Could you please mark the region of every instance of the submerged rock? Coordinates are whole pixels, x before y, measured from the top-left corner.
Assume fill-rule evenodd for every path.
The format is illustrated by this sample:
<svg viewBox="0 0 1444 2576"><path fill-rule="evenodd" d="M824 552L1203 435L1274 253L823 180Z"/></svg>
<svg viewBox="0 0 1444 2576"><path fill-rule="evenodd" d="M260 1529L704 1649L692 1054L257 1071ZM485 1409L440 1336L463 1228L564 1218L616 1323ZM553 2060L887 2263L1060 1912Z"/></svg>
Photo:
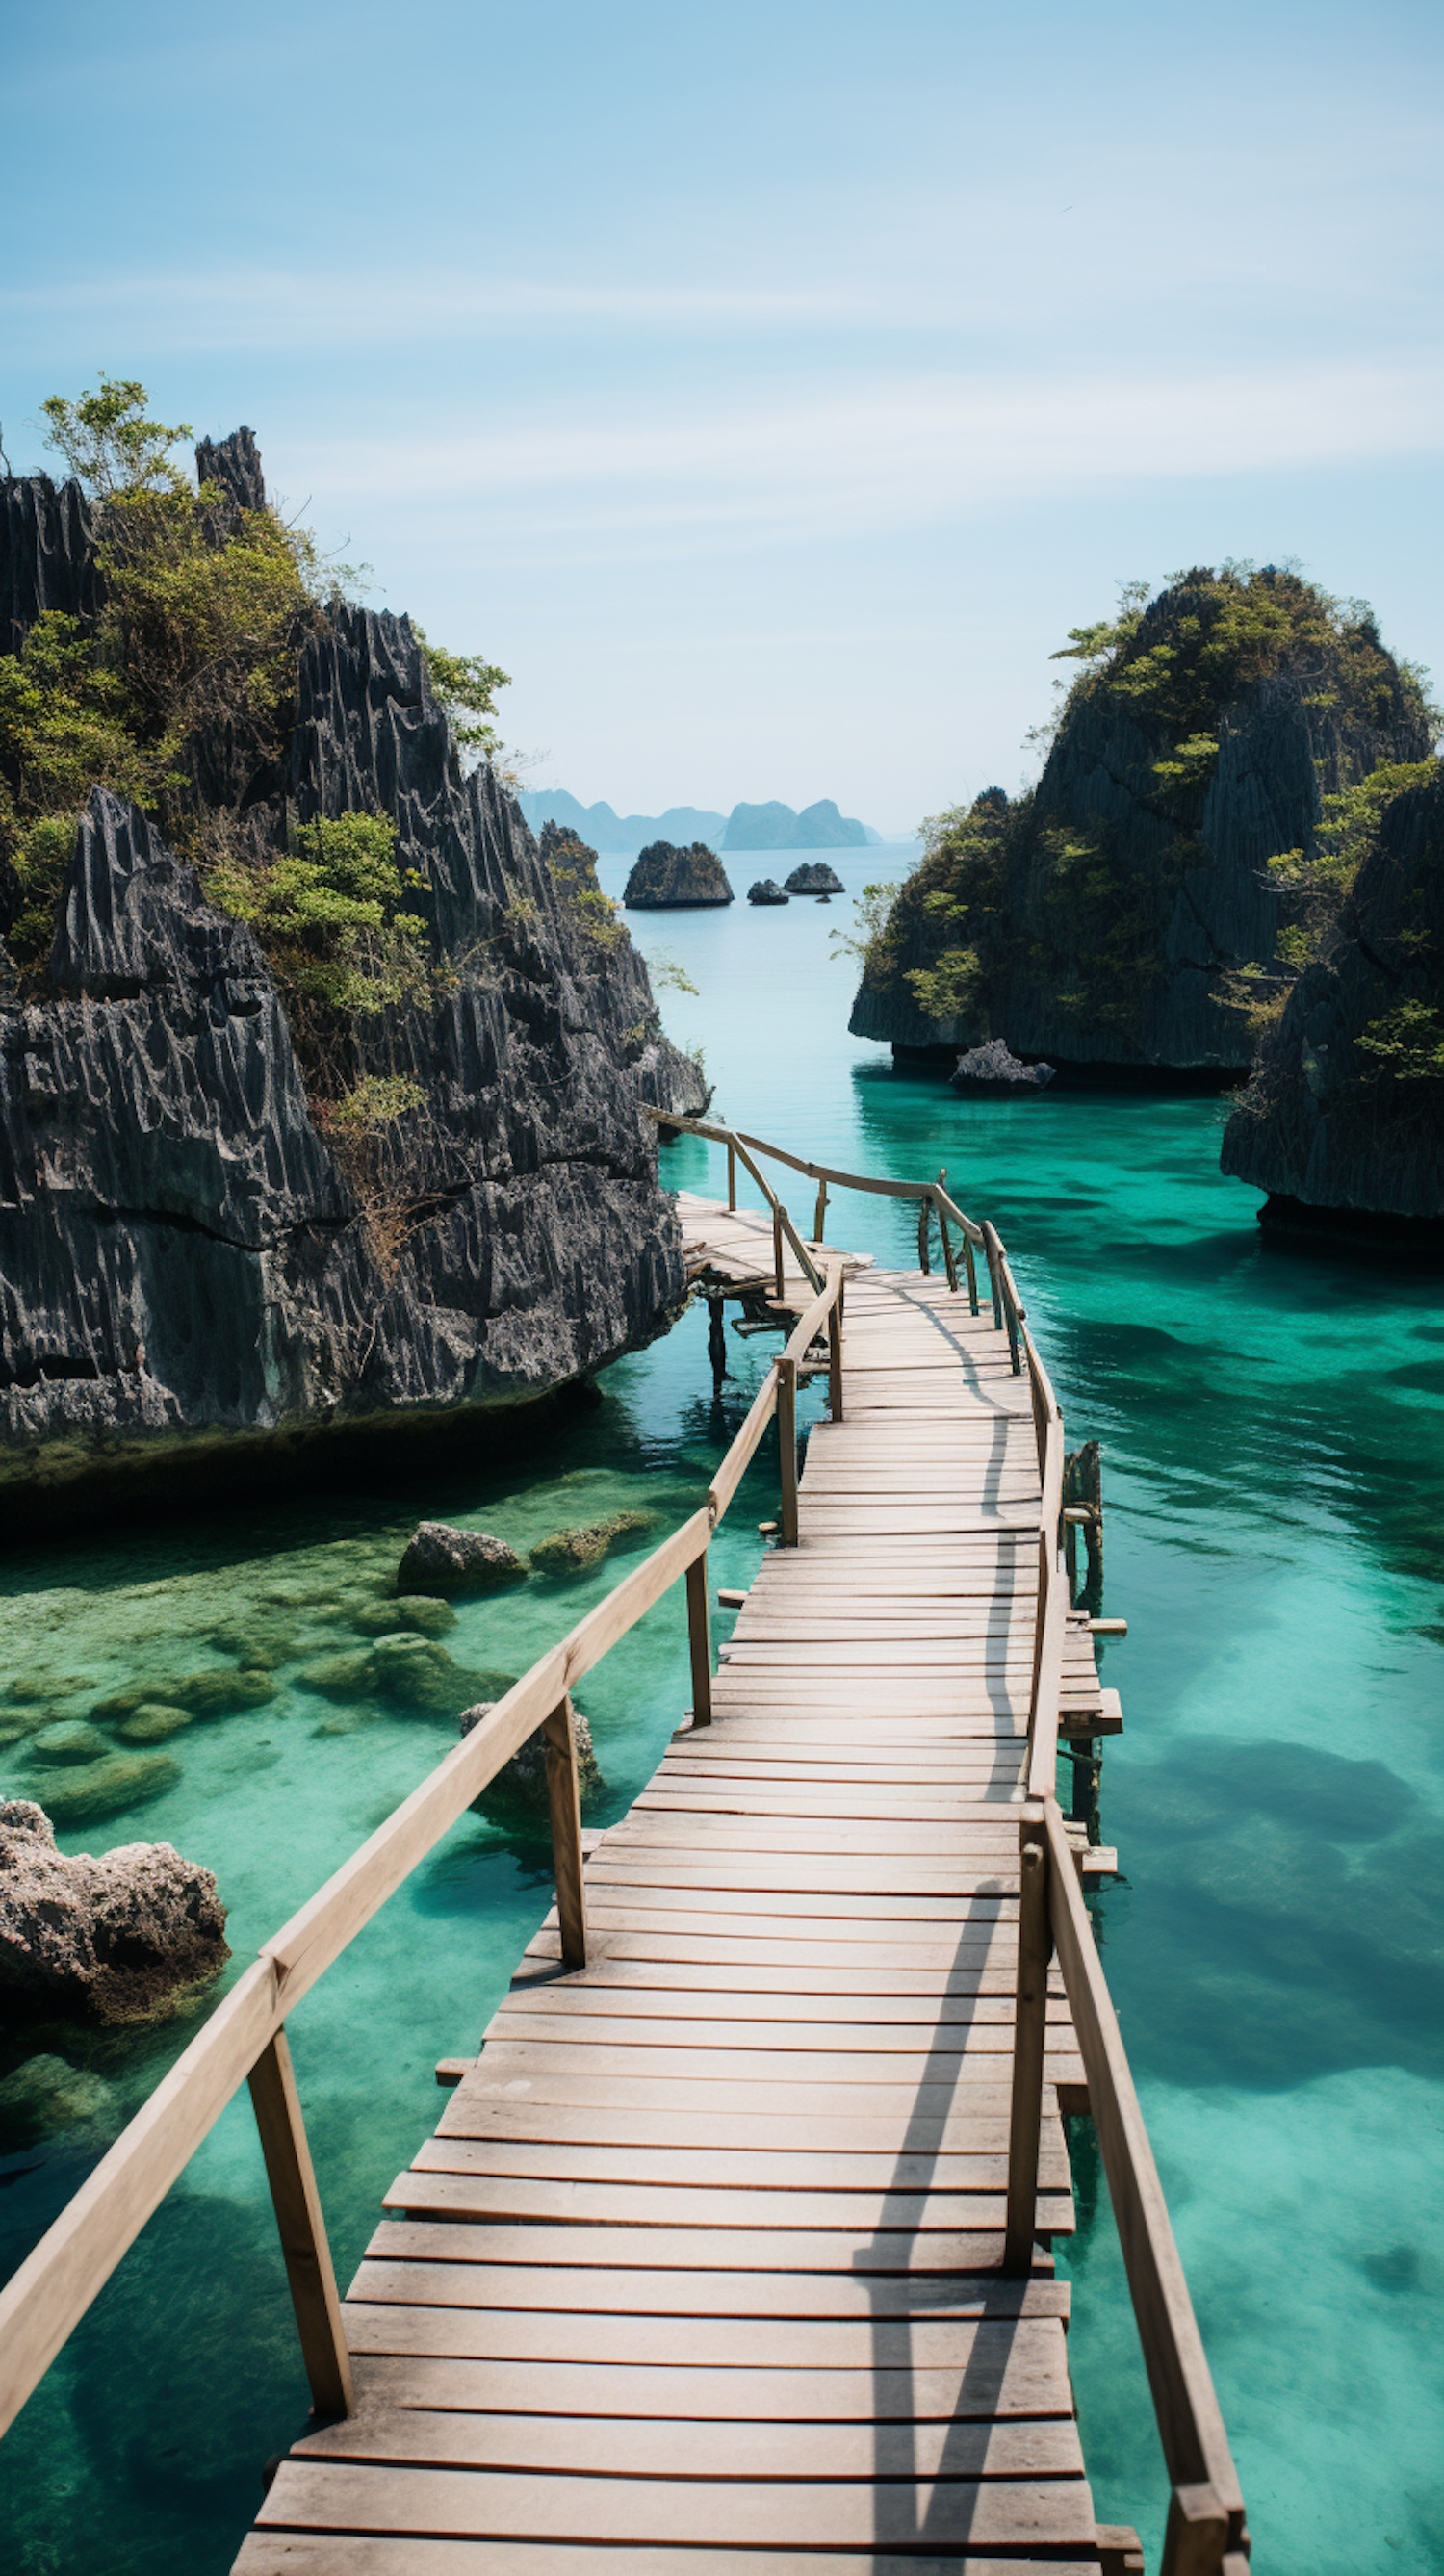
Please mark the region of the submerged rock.
<svg viewBox="0 0 1444 2576"><path fill-rule="evenodd" d="M116 1724L115 1733L126 1743L144 1745L163 1742L196 1722L196 1713L188 1709L158 1701L142 1703Z"/></svg>
<svg viewBox="0 0 1444 2576"><path fill-rule="evenodd" d="M789 874L785 881L787 895L808 895L822 897L843 893L844 889L842 881L830 867L823 863L815 862L800 865Z"/></svg>
<svg viewBox="0 0 1444 2576"><path fill-rule="evenodd" d="M93 1761L108 1754L111 1749L104 1735L93 1725L83 1720L69 1720L52 1723L31 1736L27 1749L30 1758L49 1765L69 1765Z"/></svg>
<svg viewBox="0 0 1444 2576"><path fill-rule="evenodd" d="M162 1753L133 1752L128 1754L110 1753L104 1758L57 1775L46 1783L45 1794L49 1815L55 1824L70 1826L92 1822L130 1810L164 1793L180 1776L180 1765L171 1757Z"/></svg>
<svg viewBox="0 0 1444 2576"><path fill-rule="evenodd" d="M487 1590L525 1579L526 1568L518 1554L503 1540L484 1532L463 1530L448 1525L424 1521L419 1523L403 1554L396 1575L398 1593L438 1593Z"/></svg>
<svg viewBox="0 0 1444 2576"><path fill-rule="evenodd" d="M494 1823L514 1827L545 1821L549 1812L546 1776L546 1744L541 1728L528 1738L471 1806ZM605 1790L588 1720L573 1706L571 1718L573 1743L577 1760L579 1801L584 1808ZM496 1703L489 1699L461 1713L457 1732L465 1738Z"/></svg>
<svg viewBox="0 0 1444 2576"><path fill-rule="evenodd" d="M660 840L641 851L629 875L622 902L630 909L683 908L730 904L734 894L719 858L700 841L682 849Z"/></svg>
<svg viewBox="0 0 1444 2576"><path fill-rule="evenodd" d="M771 878L756 880L748 890L747 900L750 904L760 906L787 905L790 896Z"/></svg>
<svg viewBox="0 0 1444 2576"><path fill-rule="evenodd" d="M199 1717L218 1717L269 1704L278 1696L278 1685L269 1670L200 1672L166 1683L166 1695L169 1701Z"/></svg>
<svg viewBox="0 0 1444 2576"><path fill-rule="evenodd" d="M0 1992L16 2011L78 2013L107 2023L149 2019L172 2008L186 1992L218 1973L230 1955L224 1937L225 1914L212 1873L184 1859L168 1844L131 1844L99 1856L65 1857L56 1850L51 1819L30 1800L0 1801Z"/></svg>
<svg viewBox="0 0 1444 2576"><path fill-rule="evenodd" d="M1003 1095L1041 1090L1055 1079L1055 1068L1045 1063L1028 1065L1012 1054L1005 1041L999 1038L974 1048L960 1057L951 1079L953 1087L966 1093Z"/></svg>
<svg viewBox="0 0 1444 2576"><path fill-rule="evenodd" d="M612 1545L623 1536L650 1529L655 1515L636 1511L620 1511L594 1523L579 1525L554 1533L534 1546L529 1554L533 1568L552 1574L573 1574L589 1570L602 1562Z"/></svg>
<svg viewBox="0 0 1444 2576"><path fill-rule="evenodd" d="M29 2059L0 2082L0 2148L25 2146L60 2131L105 2120L113 2107L111 2087L101 2078L55 2054L41 2054Z"/></svg>
<svg viewBox="0 0 1444 2576"><path fill-rule="evenodd" d="M350 1624L363 1635L380 1636L398 1631L409 1631L433 1638L444 1634L457 1625L456 1612L446 1600L421 1595L393 1598L366 1604L350 1612Z"/></svg>

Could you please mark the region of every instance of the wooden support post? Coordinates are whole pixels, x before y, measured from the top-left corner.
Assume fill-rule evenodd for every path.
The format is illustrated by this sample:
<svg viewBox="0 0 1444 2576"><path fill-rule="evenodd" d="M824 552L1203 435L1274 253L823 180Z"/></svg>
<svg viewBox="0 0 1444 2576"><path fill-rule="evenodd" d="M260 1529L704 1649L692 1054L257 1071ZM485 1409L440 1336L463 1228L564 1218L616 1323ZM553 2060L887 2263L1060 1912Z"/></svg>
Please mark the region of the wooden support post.
<svg viewBox="0 0 1444 2576"><path fill-rule="evenodd" d="M956 1264L942 1206L940 1200L937 1204L937 1215L945 1270L950 1292L957 1293L958 1279ZM938 1179L940 1189L946 1182L946 1167L939 1171Z"/></svg>
<svg viewBox="0 0 1444 2576"><path fill-rule="evenodd" d="M979 1312L979 1299L974 1251L971 1238L964 1236L964 1255L971 1314L975 1317Z"/></svg>
<svg viewBox="0 0 1444 2576"><path fill-rule="evenodd" d="M724 1320L724 1300L720 1297L708 1297L709 1317L708 1350L713 1379L714 1395L720 1394L726 1375L727 1351Z"/></svg>
<svg viewBox="0 0 1444 2576"><path fill-rule="evenodd" d="M925 1196L920 1200L918 1227L918 1246L919 1266L924 1275L930 1275L929 1236L928 1224L930 1205L929 1197Z"/></svg>
<svg viewBox="0 0 1444 2576"><path fill-rule="evenodd" d="M1011 2276L1030 2273L1034 2257L1049 1963L1052 1949L1047 1886L1047 1854L1040 1824L1024 1824L1020 1829L1020 1914L1005 2239L1002 2270Z"/></svg>
<svg viewBox="0 0 1444 2576"><path fill-rule="evenodd" d="M823 1240L827 1205L827 1186L824 1180L819 1185L815 1212L814 1241L820 1244Z"/></svg>
<svg viewBox="0 0 1444 2576"><path fill-rule="evenodd" d="M781 1497L780 1510L781 1538L783 1546L797 1546L799 1537L795 1402L796 1394L796 1363L783 1357L778 1363L777 1411Z"/></svg>
<svg viewBox="0 0 1444 2576"><path fill-rule="evenodd" d="M282 2028L262 2052L248 2078L313 2404L318 2417L339 2421L354 2412L354 2390L335 2277L286 2036Z"/></svg>
<svg viewBox="0 0 1444 2576"><path fill-rule="evenodd" d="M1001 1330L1004 1323L1000 1260L1001 1248L996 1232L988 1220L982 1222L983 1246L989 1274L993 1313L994 1329Z"/></svg>
<svg viewBox="0 0 1444 2576"><path fill-rule="evenodd" d="M736 1161L735 1148L730 1141L727 1146L727 1162L728 1208L729 1212L735 1212L737 1204L736 1189Z"/></svg>
<svg viewBox="0 0 1444 2576"><path fill-rule="evenodd" d="M828 1317L830 1418L835 1423L844 1419L842 1343L842 1322L839 1296L830 1310Z"/></svg>
<svg viewBox="0 0 1444 2576"><path fill-rule="evenodd" d="M782 1220L780 1205L773 1204L773 1241L775 1276L775 1291L779 1301L784 1293L784 1265Z"/></svg>
<svg viewBox="0 0 1444 2576"><path fill-rule="evenodd" d="M586 1925L578 1777L570 1700L566 1697L543 1720L548 1798L550 1812L561 1953L565 1967L580 1967L586 1965Z"/></svg>
<svg viewBox="0 0 1444 2576"><path fill-rule="evenodd" d="M687 1567L686 1580L694 1728L711 1723L711 1657L707 1554L705 1550Z"/></svg>

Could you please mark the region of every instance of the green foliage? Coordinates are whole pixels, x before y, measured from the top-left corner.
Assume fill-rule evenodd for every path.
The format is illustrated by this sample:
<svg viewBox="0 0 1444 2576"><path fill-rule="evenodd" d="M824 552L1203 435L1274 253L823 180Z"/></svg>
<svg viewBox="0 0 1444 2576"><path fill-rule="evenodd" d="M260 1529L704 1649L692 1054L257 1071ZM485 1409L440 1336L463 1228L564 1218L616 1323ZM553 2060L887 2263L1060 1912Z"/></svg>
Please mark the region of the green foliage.
<svg viewBox="0 0 1444 2576"><path fill-rule="evenodd" d="M1373 1059L1372 1078L1403 1082L1444 1082L1444 1013L1420 997L1405 998L1361 1033L1355 1043Z"/></svg>
<svg viewBox="0 0 1444 2576"><path fill-rule="evenodd" d="M596 882L595 855L575 832L550 823L543 831L541 849L550 876L571 926L587 941L601 950L613 950L630 937L617 907Z"/></svg>
<svg viewBox="0 0 1444 2576"><path fill-rule="evenodd" d="M836 928L829 933L829 943L835 957L857 958L866 970L880 975L889 954L888 944L894 907L901 890L901 880L865 885L855 907L854 923L851 930Z"/></svg>
<svg viewBox="0 0 1444 2576"><path fill-rule="evenodd" d="M187 477L170 456L171 447L194 434L188 422L168 427L148 418L146 387L134 380L115 380L102 370L99 391L86 392L73 402L59 395L47 398L41 406L48 423L45 443L58 451L72 474L92 498L104 501L146 493L187 494Z"/></svg>
<svg viewBox="0 0 1444 2576"><path fill-rule="evenodd" d="M412 629L424 656L433 693L446 714L457 746L491 759L501 751L500 738L493 722L496 691L511 684L507 673L478 656L459 656L433 644L413 618Z"/></svg>
<svg viewBox="0 0 1444 2576"><path fill-rule="evenodd" d="M405 1076L368 1074L362 1076L330 1111L331 1126L356 1133L373 1133L427 1107L427 1095L422 1085Z"/></svg>
<svg viewBox="0 0 1444 2576"><path fill-rule="evenodd" d="M644 952L644 960L654 992L673 991L696 997L699 987L668 951L658 949Z"/></svg>
<svg viewBox="0 0 1444 2576"><path fill-rule="evenodd" d="M406 903L417 878L406 881L395 860L395 826L389 817L353 813L337 818L318 818L294 831L287 854L262 871L253 913L276 974L288 996L345 1018L370 1018L397 1004L425 1001L429 990L424 921Z"/></svg>

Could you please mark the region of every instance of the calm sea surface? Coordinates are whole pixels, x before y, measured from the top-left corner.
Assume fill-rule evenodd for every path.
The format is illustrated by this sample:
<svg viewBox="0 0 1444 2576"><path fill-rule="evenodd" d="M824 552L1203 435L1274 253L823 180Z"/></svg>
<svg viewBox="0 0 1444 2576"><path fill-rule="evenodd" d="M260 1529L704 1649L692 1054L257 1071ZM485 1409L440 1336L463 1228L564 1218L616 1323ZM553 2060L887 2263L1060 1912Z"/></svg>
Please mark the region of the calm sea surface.
<svg viewBox="0 0 1444 2576"><path fill-rule="evenodd" d="M1105 1753L1102 1821L1127 1875L1095 1901L1095 1919L1249 2504L1257 2568L1284 2576L1433 2576L1444 2560L1440 2386L1440 1986L1444 1320L1436 1278L1382 1253L1271 1246L1258 1234L1254 1195L1218 1175L1219 1102L1099 1091L969 1104L845 1032L854 976L829 950L852 905L633 917L642 948L671 955L700 989L663 998L673 1034L704 1045L719 1112L804 1154L881 1175L934 1176L1005 1236L1075 1441L1104 1443L1108 1611L1129 1618L1129 1640L1103 1650L1127 1728ZM460 1517L526 1546L553 1529L627 1505L664 1530L693 1509L766 1361L736 1342L738 1382L713 1406L701 1311L660 1343L606 1373L600 1405L508 1465L343 1494L7 1559L0 1575L0 1694L69 1718L118 1688L266 1657L278 1686L268 1705L177 1734L171 1783L144 1807L59 1836L69 1851L162 1837L218 1873L237 1966L407 1792L452 1740L452 1721L328 1694L302 1676L366 1644L365 1625L417 1516ZM146 2575L224 2576L259 2500L261 2465L304 2427L307 2397L246 2097L224 2116L0 2449L0 2519L14 2576ZM340 2277L350 2277L389 2184L437 2117L436 2058L471 2051L549 1897L546 1849L468 1816L297 2010L290 2031ZM1156 2567L1164 2478L1107 2196L1080 2126L1071 2353L1099 2519L1137 2523ZM17 2263L195 2026L142 2036L44 2035L70 2115L46 2128L0 2083L0 2267ZM607 1790L592 1822L619 1816L650 1773L689 1695L680 1596L664 1601L583 1687ZM443 1643L465 1698L523 1668L616 1579L618 1558L596 1575L462 1607ZM717 1583L747 1583L776 1487L764 1453L713 1549ZM900 1262L916 1258L908 1215L862 1197L833 1201L831 1235ZM664 1154L671 1184L720 1187L720 1156L689 1139ZM849 887L904 872L909 852L829 853ZM45 1797L23 1739L0 1752L5 1793ZM736 889L787 860L729 860ZM25 2062L0 2041L0 2077Z"/></svg>

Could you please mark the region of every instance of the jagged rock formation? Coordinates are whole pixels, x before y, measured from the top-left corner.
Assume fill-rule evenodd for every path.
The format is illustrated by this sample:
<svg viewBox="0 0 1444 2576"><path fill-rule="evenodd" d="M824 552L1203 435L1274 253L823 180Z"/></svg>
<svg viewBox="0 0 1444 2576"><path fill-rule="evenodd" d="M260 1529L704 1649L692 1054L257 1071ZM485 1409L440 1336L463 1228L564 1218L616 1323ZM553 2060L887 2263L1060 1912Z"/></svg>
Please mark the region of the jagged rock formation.
<svg viewBox="0 0 1444 2576"><path fill-rule="evenodd" d="M719 858L700 841L682 849L660 840L641 851L629 875L623 899L628 909L688 908L729 904L735 898Z"/></svg>
<svg viewBox="0 0 1444 2576"><path fill-rule="evenodd" d="M424 1521L419 1523L401 1558L396 1577L398 1593L439 1594L488 1590L524 1579L526 1570L518 1554L504 1541L487 1533L462 1530L446 1524Z"/></svg>
<svg viewBox="0 0 1444 2576"><path fill-rule="evenodd" d="M198 482L218 485L236 509L255 511L265 508L266 494L260 453L254 432L244 425L222 441L199 440L195 453Z"/></svg>
<svg viewBox="0 0 1444 2576"><path fill-rule="evenodd" d="M281 850L290 825L357 812L391 815L436 974L433 1000L392 1008L359 1035L364 1068L416 1085L427 1104L387 1126L378 1159L381 1209L350 1183L312 1115L283 1005L252 932L217 909L139 811L97 788L79 827L44 988L23 1002L0 978L0 1486L56 1497L76 1480L89 1500L168 1476L189 1451L213 1484L218 1446L239 1470L251 1434L309 1451L326 1435L510 1406L568 1386L657 1331L686 1295L680 1228L656 1175L656 1136L640 1101L689 1112L708 1096L697 1067L663 1040L645 966L608 906L601 921L552 870L488 767L464 777L407 619L338 606L301 647L285 791L236 744L225 762L193 763L198 781L224 768L254 847ZM6 488L4 593L22 627L38 603L86 606L83 502L38 478ZM261 487L254 442L245 431L206 454L206 473L242 508Z"/></svg>
<svg viewBox="0 0 1444 2576"><path fill-rule="evenodd" d="M100 604L101 581L94 557L94 517L79 485L72 481L57 488L47 475L0 480L0 651L15 652L38 616L49 611L83 619L93 618Z"/></svg>
<svg viewBox="0 0 1444 2576"><path fill-rule="evenodd" d="M703 1116L711 1102L713 1087L706 1079L700 1057L677 1047L666 1035L647 986L648 1012L623 1033L627 1065L637 1083L640 1098L654 1108L684 1116ZM542 827L539 852L555 883L595 934L618 949L628 941L623 927L615 922L597 877L597 853L571 827L548 820Z"/></svg>
<svg viewBox="0 0 1444 2576"><path fill-rule="evenodd" d="M739 804L732 810L722 842L723 852L868 846L867 828L857 819L842 817L834 800L823 798L799 813L776 799L763 804Z"/></svg>
<svg viewBox="0 0 1444 2576"><path fill-rule="evenodd" d="M823 863L814 862L801 865L792 871L785 881L786 893L824 897L844 892L842 881L830 867Z"/></svg>
<svg viewBox="0 0 1444 2576"><path fill-rule="evenodd" d="M165 2012L188 1991L218 1973L230 1955L224 1936L226 1915L213 1873L183 1859L169 1844L121 1846L101 1856L66 1857L57 1852L51 1820L29 1800L0 1801L0 1993L13 2013L68 2013L108 2023L148 2019Z"/></svg>
<svg viewBox="0 0 1444 2576"><path fill-rule="evenodd" d="M1040 1091L1055 1079L1055 1068L1045 1063L1027 1065L1015 1056L1002 1039L994 1039L960 1057L951 1079L954 1089L973 1095L1003 1096Z"/></svg>
<svg viewBox="0 0 1444 2576"><path fill-rule="evenodd" d="M1393 797L1345 904L1330 955L1304 969L1224 1131L1222 1171L1271 1194L1262 1221L1303 1223L1381 1216L1437 1225L1444 1216L1444 776Z"/></svg>
<svg viewBox="0 0 1444 2576"><path fill-rule="evenodd" d="M1241 1070L1251 1051L1244 1018L1220 997L1227 976L1249 964L1275 966L1287 909L1265 871L1270 856L1314 845L1323 799L1387 762L1421 759L1428 737L1417 691L1382 648L1369 620L1345 624L1295 577L1270 570L1247 578L1195 573L1153 601L1131 632L1072 691L1037 790L1016 805L992 789L950 824L902 890L885 931L873 941L849 1026L904 1051L951 1052L1004 1031L1011 1047L1061 1063ZM1228 619L1253 619L1247 649L1227 649Z"/></svg>
<svg viewBox="0 0 1444 2576"><path fill-rule="evenodd" d="M788 904L789 896L772 878L755 880L748 890L747 900L750 904L764 907Z"/></svg>

